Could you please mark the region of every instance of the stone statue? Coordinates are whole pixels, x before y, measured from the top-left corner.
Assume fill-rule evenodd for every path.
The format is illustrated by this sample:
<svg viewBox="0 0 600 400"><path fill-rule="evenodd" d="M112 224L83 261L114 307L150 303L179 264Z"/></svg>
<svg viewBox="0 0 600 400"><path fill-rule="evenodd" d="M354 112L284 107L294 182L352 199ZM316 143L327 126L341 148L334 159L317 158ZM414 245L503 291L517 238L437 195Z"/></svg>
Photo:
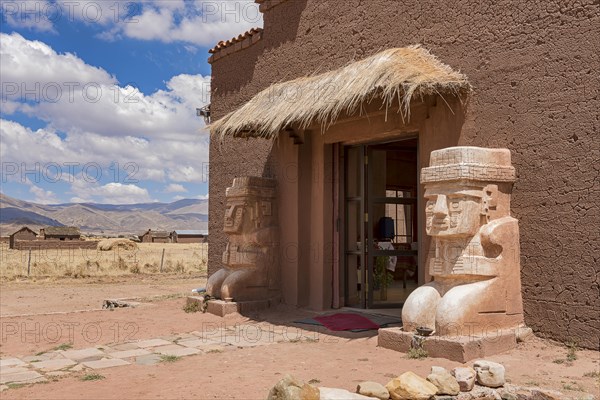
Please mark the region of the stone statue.
<svg viewBox="0 0 600 400"><path fill-rule="evenodd" d="M256 177L240 177L234 179L233 186L226 189L226 210L224 222L224 231L228 236L229 240L222 257L223 267L208 279L207 292L210 296L225 300L244 301L264 300L278 296L278 258L276 241L278 237L278 213L276 199L276 180Z"/></svg>
<svg viewBox="0 0 600 400"><path fill-rule="evenodd" d="M435 330L437 335L486 335L495 330L517 327L523 323L523 311L521 294L518 220L510 216L510 195L515 177L515 171L511 164L510 150L504 149L490 149L474 147L452 147L431 152L430 167L422 169L420 182L424 185L426 202L426 232L432 239L428 256L428 265L433 281L418 288L410 294L402 309L403 329L410 332L417 327L424 326Z"/></svg>

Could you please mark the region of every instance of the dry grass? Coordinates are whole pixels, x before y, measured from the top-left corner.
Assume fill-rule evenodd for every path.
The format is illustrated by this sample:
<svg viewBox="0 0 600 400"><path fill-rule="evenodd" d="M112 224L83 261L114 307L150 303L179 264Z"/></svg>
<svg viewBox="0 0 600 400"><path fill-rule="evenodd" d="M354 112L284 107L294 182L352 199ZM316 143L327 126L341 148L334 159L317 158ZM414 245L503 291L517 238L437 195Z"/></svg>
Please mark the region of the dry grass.
<svg viewBox="0 0 600 400"><path fill-rule="evenodd" d="M362 104L370 102L375 99L382 99L387 110L395 102L399 103L398 111L405 117L409 117L410 103L413 96L440 95L466 95L471 91L471 87L465 75L454 70L441 62L427 50L417 45L404 48L394 48L383 51L363 60L351 63L342 68L324 73L275 84L259 93L242 107L210 125L211 134L223 140L226 136L241 137L259 137L273 139L282 131L293 124L304 130L314 124L320 124L323 131L343 112L351 114L359 111Z"/></svg>
<svg viewBox="0 0 600 400"><path fill-rule="evenodd" d="M113 246L111 250L102 251L94 249L68 249L36 250L31 252L31 277L62 277L81 278L93 276L113 276L137 274L157 274L161 272L160 268L163 248L165 252L162 273L177 274L194 274L207 271L207 259L208 243L186 244L139 243L135 248L124 248L118 245ZM28 258L29 250L18 250L8 249L8 243L1 243L0 248L0 279L5 281L27 276Z"/></svg>
<svg viewBox="0 0 600 400"><path fill-rule="evenodd" d="M138 248L137 244L129 239L124 239L120 238L118 239L105 239L100 241L97 246L98 250L103 251L109 251L119 249L128 251L133 250L137 250Z"/></svg>

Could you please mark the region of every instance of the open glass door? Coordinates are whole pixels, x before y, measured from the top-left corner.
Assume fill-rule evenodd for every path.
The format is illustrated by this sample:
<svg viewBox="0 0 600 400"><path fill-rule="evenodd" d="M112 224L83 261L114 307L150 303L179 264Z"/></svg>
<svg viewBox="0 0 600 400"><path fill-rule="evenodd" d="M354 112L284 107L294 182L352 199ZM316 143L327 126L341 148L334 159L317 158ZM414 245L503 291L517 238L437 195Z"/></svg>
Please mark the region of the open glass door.
<svg viewBox="0 0 600 400"><path fill-rule="evenodd" d="M345 286L345 305L350 307L371 308L400 307L418 282L418 263L417 198L418 180L417 139L380 144L345 147L344 201L345 217L343 233L344 246Z"/></svg>
<svg viewBox="0 0 600 400"><path fill-rule="evenodd" d="M417 209L418 172L417 163L417 139L406 141L367 146L367 198L368 220L367 229L369 241L367 251L368 277L370 281L367 307L372 308L401 307L411 291L417 287L418 278L417 271L418 258Z"/></svg>

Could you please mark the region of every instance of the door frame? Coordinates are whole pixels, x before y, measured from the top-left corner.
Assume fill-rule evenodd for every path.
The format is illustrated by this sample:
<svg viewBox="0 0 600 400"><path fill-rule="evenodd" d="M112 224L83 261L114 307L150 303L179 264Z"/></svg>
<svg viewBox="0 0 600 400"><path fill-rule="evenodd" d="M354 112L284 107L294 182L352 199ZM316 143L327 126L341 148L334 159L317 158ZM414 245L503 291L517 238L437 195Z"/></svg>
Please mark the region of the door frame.
<svg viewBox="0 0 600 400"><path fill-rule="evenodd" d="M407 200L400 198L393 200L389 198L375 198L367 193L373 193L372 186L373 180L370 176L374 173L369 167L369 159L373 150L372 146L417 139L417 145L416 152L417 176L420 170L419 133L410 136L391 140L347 144L339 143L336 151L334 149L337 182L334 186L334 209L335 239L333 243L337 243L336 253L338 256L337 269L334 265L334 283L337 287L337 293L343 292L343 298L344 306L348 306L349 300L347 255L358 255L360 261L363 286L361 287L359 304L360 308L369 309L374 308L375 303L373 297L373 275L374 261L376 256L393 255L404 256L417 254L418 262L419 285L422 283L421 279L423 267L420 262L422 258L420 253L421 245L422 229L417 230L418 251L396 250L375 250L373 234L374 230L373 211L374 204L384 202L402 204L413 204L417 211L415 217L417 225L422 204L419 198L420 191L418 175L417 182L416 199ZM348 219L348 209L346 205L349 200L360 203L360 208L364 217L360 226L360 234L364 242L359 251L346 251L347 240L346 223ZM360 171L360 196L346 197L346 173L348 165L347 149L361 147L359 163L362 167ZM377 303L376 308L399 308L404 303ZM333 304L338 306L342 296L338 295L334 300Z"/></svg>

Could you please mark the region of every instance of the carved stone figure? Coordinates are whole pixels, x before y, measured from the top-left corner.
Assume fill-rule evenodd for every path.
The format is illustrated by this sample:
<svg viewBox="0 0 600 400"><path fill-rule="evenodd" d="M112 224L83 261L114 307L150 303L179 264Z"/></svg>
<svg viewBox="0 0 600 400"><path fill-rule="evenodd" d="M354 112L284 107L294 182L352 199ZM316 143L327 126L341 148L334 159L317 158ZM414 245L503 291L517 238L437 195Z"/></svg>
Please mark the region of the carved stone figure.
<svg viewBox="0 0 600 400"><path fill-rule="evenodd" d="M278 213L276 199L276 180L256 177L240 177L234 179L233 186L226 189L226 210L224 222L224 231L228 236L229 240L222 257L223 267L209 278L206 292L213 297L223 299L231 299L235 301L250 301L267 299L278 295L278 257L276 244L278 235Z"/></svg>
<svg viewBox="0 0 600 400"><path fill-rule="evenodd" d="M504 149L490 149L474 147L452 147L431 152L430 167L422 169L421 182L425 187L426 209L426 233L432 237L428 259L430 273L434 280L411 293L404 305L402 315L404 331L412 331L421 325L435 330L437 335L476 335L487 334L498 329L517 327L523 323L523 311L521 294L518 221L510 216L510 195L515 177L515 171L511 164L510 150Z"/></svg>

